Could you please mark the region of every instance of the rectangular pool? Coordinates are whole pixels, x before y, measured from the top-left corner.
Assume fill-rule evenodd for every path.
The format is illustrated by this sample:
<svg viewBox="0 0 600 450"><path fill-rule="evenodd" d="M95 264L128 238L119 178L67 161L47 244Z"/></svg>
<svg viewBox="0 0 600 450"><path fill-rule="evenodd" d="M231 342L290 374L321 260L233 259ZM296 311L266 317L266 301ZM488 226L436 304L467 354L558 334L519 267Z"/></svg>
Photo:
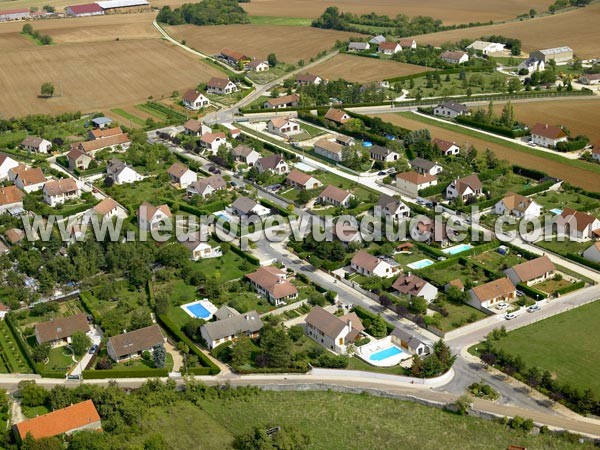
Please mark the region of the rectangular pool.
<svg viewBox="0 0 600 450"><path fill-rule="evenodd" d="M402 350L395 346L391 346L370 355L369 359L373 361L381 361L386 359L403 353Z"/></svg>
<svg viewBox="0 0 600 450"><path fill-rule="evenodd" d="M554 214L554 215L558 215L562 214L563 210L562 209L554 208L556 209L551 209L548 211Z"/></svg>
<svg viewBox="0 0 600 450"><path fill-rule="evenodd" d="M206 299L200 300L183 305L181 307L187 314L193 318L198 318L206 320L210 320L214 314L218 310L211 302Z"/></svg>
<svg viewBox="0 0 600 450"><path fill-rule="evenodd" d="M415 270L422 269L431 265L435 263L431 260L427 259L423 259L409 264L407 264L407 268L408 267Z"/></svg>
<svg viewBox="0 0 600 450"><path fill-rule="evenodd" d="M444 249L442 252L449 255L455 255L462 252L472 249L474 247L470 244L461 244L455 246Z"/></svg>

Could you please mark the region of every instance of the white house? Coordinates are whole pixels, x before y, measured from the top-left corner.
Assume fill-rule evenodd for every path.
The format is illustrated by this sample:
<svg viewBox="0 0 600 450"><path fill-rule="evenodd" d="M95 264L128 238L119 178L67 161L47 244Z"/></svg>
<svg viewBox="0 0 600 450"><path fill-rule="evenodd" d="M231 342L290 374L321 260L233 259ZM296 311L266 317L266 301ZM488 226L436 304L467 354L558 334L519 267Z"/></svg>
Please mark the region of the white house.
<svg viewBox="0 0 600 450"><path fill-rule="evenodd" d="M236 147L231 149L231 153L232 153L236 161L239 161L251 167L256 163L261 156L257 151L250 147L246 145L241 144Z"/></svg>
<svg viewBox="0 0 600 450"><path fill-rule="evenodd" d="M79 198L80 196L80 190L75 180L71 178L65 178L67 179L51 180L44 184L43 191L43 197L45 202L51 206L54 207L59 204L63 204L67 201Z"/></svg>
<svg viewBox="0 0 600 450"><path fill-rule="evenodd" d="M353 51L357 52L369 50L371 45L367 42L350 42L348 45L348 51Z"/></svg>
<svg viewBox="0 0 600 450"><path fill-rule="evenodd" d="M285 118L277 117L270 120L267 124L267 130L271 133L281 136L286 137L303 132L298 122L290 118Z"/></svg>
<svg viewBox="0 0 600 450"><path fill-rule="evenodd" d="M264 266L259 268L254 272L250 273L245 276L259 294L264 295L273 305L278 306L286 304L290 300L298 298L298 291L296 287L287 280L287 273L273 266Z"/></svg>
<svg viewBox="0 0 600 450"><path fill-rule="evenodd" d="M542 71L545 69L545 65L544 61L533 58L530 57L519 64L516 71L520 72L523 70L525 70L530 74L537 71Z"/></svg>
<svg viewBox="0 0 600 450"><path fill-rule="evenodd" d="M460 154L460 148L455 142L451 142L436 138L432 142L433 146L438 148L442 155L447 156L454 156Z"/></svg>
<svg viewBox="0 0 600 450"><path fill-rule="evenodd" d="M309 85L318 85L322 83L323 81L321 77L312 74L306 73L304 74L300 74L296 76L296 82L297 84L306 86Z"/></svg>
<svg viewBox="0 0 600 450"><path fill-rule="evenodd" d="M9 178L11 178L16 186L23 191L27 193L38 191L43 188L43 187L46 182L46 178L40 168L27 168L21 165L9 170Z"/></svg>
<svg viewBox="0 0 600 450"><path fill-rule="evenodd" d="M518 218L528 218L539 217L541 213L541 206L531 199L516 193L508 192L503 199L497 202L494 208L496 214L501 215L512 215Z"/></svg>
<svg viewBox="0 0 600 450"><path fill-rule="evenodd" d="M386 55L393 55L403 50L399 43L388 41L385 42L383 42L378 45L378 52L383 54Z"/></svg>
<svg viewBox="0 0 600 450"><path fill-rule="evenodd" d="M418 157L409 162L410 167L418 173L424 175L437 175L443 172L443 167L439 163Z"/></svg>
<svg viewBox="0 0 600 450"><path fill-rule="evenodd" d="M438 289L434 286L425 280L409 273L404 275L399 276L392 285L392 288L399 294L411 297L422 297L430 304L438 295Z"/></svg>
<svg viewBox="0 0 600 450"><path fill-rule="evenodd" d="M39 137L31 136L27 136L21 143L21 147L25 150L37 153L47 153L51 150L52 146L51 142L45 139Z"/></svg>
<svg viewBox="0 0 600 450"><path fill-rule="evenodd" d="M310 175L294 168L288 175L286 179L286 183L296 188L310 190L315 189L323 185L319 180L318 180Z"/></svg>
<svg viewBox="0 0 600 450"><path fill-rule="evenodd" d="M344 146L336 142L333 142L326 139L321 139L314 143L314 152L320 155L330 159L338 162L343 161L343 156Z"/></svg>
<svg viewBox="0 0 600 450"><path fill-rule="evenodd" d="M417 335L415 335L402 329L397 325L390 335L391 337L391 342L407 350L411 353L421 356L425 356L431 353L434 347L430 343L423 340Z"/></svg>
<svg viewBox="0 0 600 450"><path fill-rule="evenodd" d="M194 195L199 195L206 198L213 194L213 193L217 191L226 189L227 184L220 174L216 174L211 176L204 179L199 180L190 184L187 189L187 195L190 197Z"/></svg>
<svg viewBox="0 0 600 450"><path fill-rule="evenodd" d="M278 109L294 107L298 106L300 98L299 94L290 94L288 95L280 96L275 98L271 98L267 100L262 104L265 109Z"/></svg>
<svg viewBox="0 0 600 450"><path fill-rule="evenodd" d="M228 145L225 133L221 132L215 133L206 133L201 136L200 141L200 145L209 151L215 156L222 145L228 146Z"/></svg>
<svg viewBox="0 0 600 450"><path fill-rule="evenodd" d="M7 155L0 152L0 181L4 180L8 178L8 174L10 169L18 167L19 163Z"/></svg>
<svg viewBox="0 0 600 450"><path fill-rule="evenodd" d="M398 161L400 157L398 153L388 148L377 145L374 145L369 148L370 158L376 161L384 162L388 163Z"/></svg>
<svg viewBox="0 0 600 450"><path fill-rule="evenodd" d="M348 347L356 341L360 334L364 329L362 322L354 312L338 317L332 314L319 306L315 306L306 317L305 322L305 331L306 335L324 347L338 354L346 354Z"/></svg>
<svg viewBox="0 0 600 450"><path fill-rule="evenodd" d="M138 182L144 178L131 167L122 161L115 158L112 158L107 164L106 172L108 177L112 179L116 185Z"/></svg>
<svg viewBox="0 0 600 450"><path fill-rule="evenodd" d="M342 125L348 121L351 117L344 111L340 109L336 108L329 108L324 117L326 119L334 122L338 124L338 125Z"/></svg>
<svg viewBox="0 0 600 450"><path fill-rule="evenodd" d="M555 148L559 142L565 142L569 139L567 134L560 126L551 126L547 124L536 123L536 125L530 129L531 137L531 141L536 144L548 148Z"/></svg>
<svg viewBox="0 0 600 450"><path fill-rule="evenodd" d="M0 214L13 210L23 210L23 199L24 195L23 192L16 187L11 185L12 186L0 187Z"/></svg>
<svg viewBox="0 0 600 450"><path fill-rule="evenodd" d="M398 274L398 266L393 266L386 261L370 254L364 250L359 250L351 260L351 268L356 272L362 275L369 276L375 276L384 278L388 278Z"/></svg>
<svg viewBox="0 0 600 450"><path fill-rule="evenodd" d="M187 90L182 97L182 101L185 107L192 110L198 110L210 106L210 100L205 96L201 93L195 90Z"/></svg>
<svg viewBox="0 0 600 450"><path fill-rule="evenodd" d="M469 57L466 52L458 51L444 51L440 56L441 59L446 62L452 64L461 64L469 61Z"/></svg>
<svg viewBox="0 0 600 450"><path fill-rule="evenodd" d="M285 174L289 172L289 166L281 155L273 154L266 157L259 158L256 162L255 166L259 173L263 173L269 171L274 174L278 175Z"/></svg>
<svg viewBox="0 0 600 450"><path fill-rule="evenodd" d="M436 106L433 111L434 115L442 117L450 118L454 118L460 115L465 115L469 114L469 109L466 105L457 103L452 101L447 101L449 102L444 102Z"/></svg>
<svg viewBox="0 0 600 450"><path fill-rule="evenodd" d="M209 348L212 349L221 344L226 342L233 341L239 336L247 336L252 339L258 337L258 333L263 326L260 316L255 310L240 314L232 314L225 318L212 322L205 323L201 328L201 335Z"/></svg>
<svg viewBox="0 0 600 450"><path fill-rule="evenodd" d="M167 171L172 182L177 184L184 189L197 180L197 174L191 170L185 165L176 161Z"/></svg>
<svg viewBox="0 0 600 450"><path fill-rule="evenodd" d="M241 217L255 215L261 218L263 218L271 214L271 210L268 208L245 196L239 196L231 205L231 209L234 214Z"/></svg>
<svg viewBox="0 0 600 450"><path fill-rule="evenodd" d="M483 186L476 173L463 178L453 180L446 189L446 199L451 200L459 198L463 201L465 201L472 197L478 197L482 195Z"/></svg>
<svg viewBox="0 0 600 450"><path fill-rule="evenodd" d="M247 68L252 71L257 72L261 72L268 71L270 68L269 63L264 60L256 59L251 61L247 64Z"/></svg>
<svg viewBox="0 0 600 450"><path fill-rule="evenodd" d="M194 119L190 119L183 124L185 134L186 134L198 137L208 133L212 133L212 129L199 120Z"/></svg>
<svg viewBox="0 0 600 450"><path fill-rule="evenodd" d="M228 79L213 77L208 81L207 86L207 92L210 94L227 95L237 91L238 90L237 86L233 82Z"/></svg>
<svg viewBox="0 0 600 450"><path fill-rule="evenodd" d="M480 53L484 55L488 55L492 53L496 53L504 51L505 45L498 43L477 40L465 48L469 50L473 50L478 53Z"/></svg>
<svg viewBox="0 0 600 450"><path fill-rule="evenodd" d="M193 262L202 259L221 257L222 253L221 247L217 244L212 244L206 239L202 239L199 232L195 232L178 238L182 245L190 251L190 258Z"/></svg>
<svg viewBox="0 0 600 450"><path fill-rule="evenodd" d="M583 257L591 261L598 263L600 263L600 242L596 242L588 248L583 252Z"/></svg>
<svg viewBox="0 0 600 450"><path fill-rule="evenodd" d="M531 286L549 279L555 274L556 270L555 266L547 255L546 255L518 264L503 271L514 285L521 283Z"/></svg>
<svg viewBox="0 0 600 450"><path fill-rule="evenodd" d="M403 50L404 49L408 49L415 50L417 47L417 41L411 38L401 38L399 42Z"/></svg>
<svg viewBox="0 0 600 450"><path fill-rule="evenodd" d="M600 238L600 220L595 216L568 208L564 208L558 220L557 227L557 234L568 236L581 241Z"/></svg>
<svg viewBox="0 0 600 450"><path fill-rule="evenodd" d="M351 192L337 187L333 185L328 185L320 194L318 198L319 202L323 204L330 204L336 206L341 206L346 208L349 206L351 199L355 197Z"/></svg>
<svg viewBox="0 0 600 450"><path fill-rule="evenodd" d="M411 170L410 172L404 172L396 175L395 184L402 194L414 198L418 196L419 190L424 189L428 187L437 185L438 181L436 175L420 174Z"/></svg>
<svg viewBox="0 0 600 450"><path fill-rule="evenodd" d="M140 206L137 211L138 223L139 228L146 231L155 230L172 218L172 214L168 205L164 204L163 205L155 206L145 200Z"/></svg>
<svg viewBox="0 0 600 450"><path fill-rule="evenodd" d="M470 305L478 309L487 309L499 303L510 303L516 299L516 289L515 287L509 278L501 278L485 284L476 286L469 291L467 301Z"/></svg>
<svg viewBox="0 0 600 450"><path fill-rule="evenodd" d="M410 215L410 208L402 201L384 194L381 194L378 200L376 207L380 208L384 215L387 217L397 221L408 218Z"/></svg>
<svg viewBox="0 0 600 450"><path fill-rule="evenodd" d="M595 160L600 162L600 142L594 145L591 151L592 158Z"/></svg>

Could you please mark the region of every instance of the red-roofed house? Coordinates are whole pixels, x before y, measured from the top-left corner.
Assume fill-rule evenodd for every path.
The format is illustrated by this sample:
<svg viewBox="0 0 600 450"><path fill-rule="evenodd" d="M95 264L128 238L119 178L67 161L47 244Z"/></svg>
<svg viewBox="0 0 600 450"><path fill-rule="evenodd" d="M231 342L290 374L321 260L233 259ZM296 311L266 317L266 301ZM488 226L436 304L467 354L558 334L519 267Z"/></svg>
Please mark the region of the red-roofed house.
<svg viewBox="0 0 600 450"><path fill-rule="evenodd" d="M414 198L418 196L418 191L427 187L437 185L438 181L436 175L424 174L420 174L416 172L405 172L396 175L395 185L404 195L410 196Z"/></svg>
<svg viewBox="0 0 600 450"><path fill-rule="evenodd" d="M84 4L68 6L65 9L66 15L76 17L81 17L99 15L104 15L104 10L96 3L90 3L88 4Z"/></svg>
<svg viewBox="0 0 600 450"><path fill-rule="evenodd" d="M433 146L438 148L444 156L452 156L460 154L460 148L455 142L451 142L436 138L432 142Z"/></svg>
<svg viewBox="0 0 600 450"><path fill-rule="evenodd" d="M453 180L446 189L446 198L449 200L460 198L464 201L472 197L477 197L481 196L483 187L481 182L476 174L473 174L466 177Z"/></svg>
<svg viewBox="0 0 600 450"><path fill-rule="evenodd" d="M393 266L383 259L374 256L364 250L360 250L351 260L351 268L356 272L362 275L369 276L376 276L386 278L394 276L398 273L398 266Z"/></svg>
<svg viewBox="0 0 600 450"><path fill-rule="evenodd" d="M337 187L333 185L328 185L321 193L318 198L319 202L323 204L331 204L335 206L341 206L346 208L350 205L350 200L355 197L351 192Z"/></svg>
<svg viewBox="0 0 600 450"><path fill-rule="evenodd" d="M192 110L198 110L202 108L208 107L210 104L210 100L201 93L195 90L189 90L184 93L182 97L182 101L185 107Z"/></svg>
<svg viewBox="0 0 600 450"><path fill-rule="evenodd" d="M233 82L228 79L213 77L208 81L207 86L207 93L212 94L226 95L238 91L237 86Z"/></svg>
<svg viewBox="0 0 600 450"><path fill-rule="evenodd" d="M399 43L387 41L379 44L378 49L378 53L382 53L385 55L393 55L403 50Z"/></svg>
<svg viewBox="0 0 600 450"><path fill-rule="evenodd" d="M294 299L298 297L298 293L297 288L288 281L286 273L274 266L261 267L256 271L246 275L246 277L251 283L259 294L266 296L273 305L278 306L286 304L288 300Z"/></svg>
<svg viewBox="0 0 600 450"><path fill-rule="evenodd" d="M531 128L531 139L533 143L548 148L554 148L560 142L564 142L568 140L568 135L560 126L551 126L547 124L536 123L536 125Z"/></svg>
<svg viewBox="0 0 600 450"><path fill-rule="evenodd" d="M158 227L173 216L168 205L164 204L156 207L148 202L143 202L140 206L137 213L139 228L145 230L149 231L153 229L158 229Z"/></svg>

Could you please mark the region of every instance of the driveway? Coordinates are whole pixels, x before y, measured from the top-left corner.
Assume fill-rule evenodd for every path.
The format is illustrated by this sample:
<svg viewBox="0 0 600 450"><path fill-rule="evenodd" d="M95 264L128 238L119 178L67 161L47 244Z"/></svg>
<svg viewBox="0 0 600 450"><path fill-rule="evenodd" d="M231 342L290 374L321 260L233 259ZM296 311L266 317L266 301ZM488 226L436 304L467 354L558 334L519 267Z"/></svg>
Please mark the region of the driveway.
<svg viewBox="0 0 600 450"><path fill-rule="evenodd" d="M87 366L94 355L86 352L79 362L75 366L70 375L76 376L74 375L80 376ZM91 340L93 345L99 346L103 335L101 329L97 325L93 325L91 330L86 334Z"/></svg>

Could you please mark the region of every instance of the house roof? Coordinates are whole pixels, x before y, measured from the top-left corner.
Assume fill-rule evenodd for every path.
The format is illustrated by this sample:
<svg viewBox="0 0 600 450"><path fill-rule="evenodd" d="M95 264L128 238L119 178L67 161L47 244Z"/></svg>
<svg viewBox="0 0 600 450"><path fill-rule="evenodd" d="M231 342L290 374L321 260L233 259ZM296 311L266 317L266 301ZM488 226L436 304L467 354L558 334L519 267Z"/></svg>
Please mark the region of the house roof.
<svg viewBox="0 0 600 450"><path fill-rule="evenodd" d="M85 333L89 332L89 326L86 315L87 314L82 313L69 316L53 319L49 321L36 324L35 327L40 344L66 338L72 336L74 333L79 331Z"/></svg>
<svg viewBox="0 0 600 450"><path fill-rule="evenodd" d="M433 145L439 147L440 151L445 152L449 150L452 146L459 146L454 142L452 142L444 140L438 138L434 138L432 142Z"/></svg>
<svg viewBox="0 0 600 450"><path fill-rule="evenodd" d="M235 156L246 157L250 156L253 152L258 153L257 151L252 148L246 145L241 144L243 145L239 145L231 150L232 154Z"/></svg>
<svg viewBox="0 0 600 450"><path fill-rule="evenodd" d="M548 139L557 139L567 137L567 133L561 127L548 125L549 124L536 123L531 129L530 131L532 135L540 136L544 137Z"/></svg>
<svg viewBox="0 0 600 450"><path fill-rule="evenodd" d="M319 198L328 198L340 203L344 202L348 197L352 195L352 193L344 189L339 188L333 185L329 185L320 193Z"/></svg>
<svg viewBox="0 0 600 450"><path fill-rule="evenodd" d="M303 186L305 186L313 177L297 169L293 169L287 176L287 180Z"/></svg>
<svg viewBox="0 0 600 450"><path fill-rule="evenodd" d="M114 127L114 128L92 129L91 132L95 139L104 138L113 136L118 135L123 133L122 129L119 127Z"/></svg>
<svg viewBox="0 0 600 450"><path fill-rule="evenodd" d="M471 188L474 191L481 190L483 186L476 173L469 176L455 180L456 189L461 195L465 192L467 188Z"/></svg>
<svg viewBox="0 0 600 450"><path fill-rule="evenodd" d="M600 154L600 142L594 144L592 150L592 154ZM1 159L0 161L1 164ZM0 157L1 158L1 155Z"/></svg>
<svg viewBox="0 0 600 450"><path fill-rule="evenodd" d="M421 345L430 346L431 344L421 339L417 336L413 335L411 331L407 331L400 327L396 326L390 335L396 337L403 342L405 342L408 347L415 349Z"/></svg>
<svg viewBox="0 0 600 450"><path fill-rule="evenodd" d="M443 102L438 105L438 107L444 107L448 109L452 110L458 113L465 113L469 110L467 106L453 101L446 101L448 102Z"/></svg>
<svg viewBox="0 0 600 450"><path fill-rule="evenodd" d="M354 256L351 261L351 263L364 269L368 271L368 272L372 272L382 261L380 259L364 250L359 250Z"/></svg>
<svg viewBox="0 0 600 450"><path fill-rule="evenodd" d="M127 165L126 163L116 158L112 158L107 164L107 170L108 172L117 173L121 171L128 166Z"/></svg>
<svg viewBox="0 0 600 450"><path fill-rule="evenodd" d="M122 334L110 337L108 342L112 347L117 357L121 357L142 351L164 343L164 338L159 326L155 324L150 326Z"/></svg>
<svg viewBox="0 0 600 450"><path fill-rule="evenodd" d="M102 138L89 141L81 142L80 145L85 152L89 152L99 150L108 147L112 146L125 144L131 142L127 134L123 133L124 134L118 134Z"/></svg>
<svg viewBox="0 0 600 450"><path fill-rule="evenodd" d="M598 218L592 215L585 213L569 208L564 208L561 215L572 227L574 225L577 231L581 232L598 220Z"/></svg>
<svg viewBox="0 0 600 450"><path fill-rule="evenodd" d="M225 304L224 304L216 311L214 315L217 319L218 320L224 320L233 317L241 315L238 311L231 307Z"/></svg>
<svg viewBox="0 0 600 450"><path fill-rule="evenodd" d="M289 94L291 95L286 95L274 98L271 98L266 101L270 106L277 106L298 102L300 98L298 94Z"/></svg>
<svg viewBox="0 0 600 450"><path fill-rule="evenodd" d="M276 299L290 296L297 293L297 288L284 278L285 272L273 266L269 266L265 267L260 267L254 272L247 274L246 277L247 278L271 294Z"/></svg>
<svg viewBox="0 0 600 450"><path fill-rule="evenodd" d="M326 139L321 139L314 143L314 147L319 147L329 152L337 154L341 154L343 152L344 148L343 146L335 142L330 141Z"/></svg>
<svg viewBox="0 0 600 450"><path fill-rule="evenodd" d="M323 118L333 121L337 123L343 123L347 121L348 120L348 116L346 112L340 109L334 108L329 108L329 109Z"/></svg>
<svg viewBox="0 0 600 450"><path fill-rule="evenodd" d="M0 167L5 161L9 160L12 161L16 163L16 161L6 154L4 153L0 153Z"/></svg>
<svg viewBox="0 0 600 450"><path fill-rule="evenodd" d="M182 177L184 174L190 170L187 166L179 162L175 162L172 166L171 165L167 171L168 174L178 179Z"/></svg>
<svg viewBox="0 0 600 450"><path fill-rule="evenodd" d="M337 142L341 142L347 145L350 143L354 142L354 138L344 135L336 135L335 139L336 139Z"/></svg>
<svg viewBox="0 0 600 450"><path fill-rule="evenodd" d="M300 74L296 76L296 80L299 82L314 83L317 79L321 78L316 75L308 73L304 73L306 74Z"/></svg>
<svg viewBox="0 0 600 450"><path fill-rule="evenodd" d="M7 230L4 234L6 238L11 245L13 245L21 241L25 238L25 232L22 230L18 228L12 228Z"/></svg>
<svg viewBox="0 0 600 450"><path fill-rule="evenodd" d="M149 5L148 1L144 0L109 0L105 1L101 1L95 2L104 9L119 8L123 7L140 6Z"/></svg>
<svg viewBox="0 0 600 450"><path fill-rule="evenodd" d="M506 208L510 211L516 210L521 212L525 212L534 201L528 197L512 192L508 192L502 200L502 201Z"/></svg>
<svg viewBox="0 0 600 450"><path fill-rule="evenodd" d="M67 154L67 159L72 161L76 161L80 158L84 156L91 159L91 156L86 154L86 153L77 147L72 146L70 151Z"/></svg>
<svg viewBox="0 0 600 450"><path fill-rule="evenodd" d="M263 169L268 170L273 170L282 162L284 162L284 158L278 154L273 154L268 156L259 158L257 161L257 164L261 163L260 164Z"/></svg>
<svg viewBox="0 0 600 450"><path fill-rule="evenodd" d="M470 49L472 49L482 51L484 50L491 45L504 45L502 44L486 41L476 40L468 46L465 48Z"/></svg>
<svg viewBox="0 0 600 450"><path fill-rule="evenodd" d="M270 122L273 126L275 128L281 128L289 123L297 123L293 119L280 117L278 117L271 119Z"/></svg>
<svg viewBox="0 0 600 450"><path fill-rule="evenodd" d="M416 172L411 171L409 172L404 172L396 175L396 177L406 181L407 182L412 184L419 185L431 182L437 180L437 178L435 175L425 174L420 174Z"/></svg>
<svg viewBox="0 0 600 450"><path fill-rule="evenodd" d="M87 400L54 411L16 424L15 426L19 435L23 441L29 432L34 439L38 439L55 436L77 429L84 427L101 420L92 400Z"/></svg>
<svg viewBox="0 0 600 450"><path fill-rule="evenodd" d="M418 168L427 171L429 171L434 168L434 167L440 165L436 162L432 161L418 157L410 161L410 166L413 168Z"/></svg>
<svg viewBox="0 0 600 450"><path fill-rule="evenodd" d="M193 190L199 194L203 194L207 187L210 186L215 190L222 189L226 187L226 183L224 179L223 179L221 175L216 174L206 178L197 181L191 184L188 190Z"/></svg>
<svg viewBox="0 0 600 450"><path fill-rule="evenodd" d="M600 73L597 73L593 74L585 74L580 77L580 78L584 78L588 80L600 80Z"/></svg>
<svg viewBox="0 0 600 450"><path fill-rule="evenodd" d="M369 43L365 42L350 42L348 46L349 49L364 50L369 49L370 47Z"/></svg>
<svg viewBox="0 0 600 450"><path fill-rule="evenodd" d="M410 274L406 274L398 277L393 283L392 288L403 294L408 295L418 296L422 290L428 283L428 282L417 276Z"/></svg>
<svg viewBox="0 0 600 450"><path fill-rule="evenodd" d="M467 53L460 51L445 51L439 56L443 59L446 59L456 61L460 60Z"/></svg>
<svg viewBox="0 0 600 450"><path fill-rule="evenodd" d="M244 196L239 196L232 204L232 208L236 209L242 213L247 214L252 211L252 209L258 204L254 200Z"/></svg>
<svg viewBox="0 0 600 450"><path fill-rule="evenodd" d="M205 143L210 144L212 144L215 140L220 139L226 139L226 134L222 132L219 132L215 133L206 133L201 136L200 140Z"/></svg>
<svg viewBox="0 0 600 450"><path fill-rule="evenodd" d="M99 203L93 207L93 211L97 214L101 216L104 216L118 206L117 202L111 198L110 197L106 197Z"/></svg>
<svg viewBox="0 0 600 450"><path fill-rule="evenodd" d="M232 59L236 61L240 61L245 59L249 59L249 57L240 52L226 48L219 53L224 56L230 59Z"/></svg>
<svg viewBox="0 0 600 450"><path fill-rule="evenodd" d="M262 59L254 59L248 63L248 67L255 69L256 68L261 65L265 64L268 65L268 63L266 60Z"/></svg>
<svg viewBox="0 0 600 450"><path fill-rule="evenodd" d="M416 42L414 39L410 38L402 38L404 39L400 39L399 42L402 47L410 47L414 44L416 44Z"/></svg>
<svg viewBox="0 0 600 450"><path fill-rule="evenodd" d="M31 147L38 147L46 140L40 137L32 136L27 136L21 143L22 146Z"/></svg>
<svg viewBox="0 0 600 450"><path fill-rule="evenodd" d="M394 51L399 45L398 43L391 41L387 41L385 42L380 42L378 46L379 50L387 50Z"/></svg>
<svg viewBox="0 0 600 450"><path fill-rule="evenodd" d="M204 95L196 90L188 90L183 94L182 99L190 103L194 102L197 98L201 96L204 97Z"/></svg>
<svg viewBox="0 0 600 450"><path fill-rule="evenodd" d="M566 46L561 46L563 47L558 47L540 50L538 51L541 53L547 56L570 52L574 51L570 47Z"/></svg>
<svg viewBox="0 0 600 450"><path fill-rule="evenodd" d="M202 127L202 122L198 120L194 119L190 119L184 123L184 128L195 132L201 131Z"/></svg>
<svg viewBox="0 0 600 450"><path fill-rule="evenodd" d="M260 318L259 314L254 310L246 313L213 322L209 322L203 325L202 327L211 340L215 341L226 337L233 336L242 333L253 333L258 331L263 327L263 323Z"/></svg>
<svg viewBox="0 0 600 450"><path fill-rule="evenodd" d="M51 180L46 183L43 188L47 195L51 197L61 195L75 191L78 191L79 189L75 180L71 178L65 178L67 179Z"/></svg>
<svg viewBox="0 0 600 450"><path fill-rule="evenodd" d="M149 221L155 216L158 211L160 211L168 217L172 217L172 214L168 205L164 204L157 206L155 206L145 200L138 209L138 218L142 212L144 214L143 218L147 221Z"/></svg>
<svg viewBox="0 0 600 450"><path fill-rule="evenodd" d="M0 206L8 205L22 201L24 194L16 186L12 185L5 187L0 187Z"/></svg>
<svg viewBox="0 0 600 450"><path fill-rule="evenodd" d="M223 89L231 82L229 79L216 77L212 77L207 83L207 86L212 88L216 88Z"/></svg>
<svg viewBox="0 0 600 450"><path fill-rule="evenodd" d="M98 13L103 12L103 9L96 3L88 3L90 4L86 4L74 5L68 6L74 14L83 14Z"/></svg>
<svg viewBox="0 0 600 450"><path fill-rule="evenodd" d="M103 116L99 117L97 117L93 119L92 118L92 123L96 125L96 126L108 124L112 123L113 121L111 118Z"/></svg>
<svg viewBox="0 0 600 450"><path fill-rule="evenodd" d="M384 157L386 157L391 154L394 153L391 149L377 145L373 145L369 150L370 154L374 155L378 155Z"/></svg>
<svg viewBox="0 0 600 450"><path fill-rule="evenodd" d="M16 9L4 10L0 11L0 15L6 15L15 14L28 13L30 10L27 8L20 8Z"/></svg>
<svg viewBox="0 0 600 450"><path fill-rule="evenodd" d="M501 278L485 284L477 286L472 288L472 291L480 302L482 303L489 300L500 297L505 297L515 292L515 288L511 281L507 278Z"/></svg>
<svg viewBox="0 0 600 450"><path fill-rule="evenodd" d="M533 280L556 270L555 266L547 255L513 266L512 269L519 278L521 282L525 282Z"/></svg>
<svg viewBox="0 0 600 450"><path fill-rule="evenodd" d="M394 212L402 205L407 206L403 202L397 199L386 194L380 194L377 204L377 206L381 207Z"/></svg>
<svg viewBox="0 0 600 450"><path fill-rule="evenodd" d="M369 42L373 43L377 43L378 44L386 41L386 38L382 35L381 34L376 36L372 37Z"/></svg>
<svg viewBox="0 0 600 450"><path fill-rule="evenodd" d="M333 339L337 338L343 329L346 327L347 323L319 306L315 306L306 317L305 322L317 329L327 336Z"/></svg>
<svg viewBox="0 0 600 450"><path fill-rule="evenodd" d="M18 178L22 181L23 185L26 186L44 183L46 179L41 169L42 168L32 168L30 169L19 170L17 173Z"/></svg>
<svg viewBox="0 0 600 450"><path fill-rule="evenodd" d="M448 282L447 285L448 286L456 287L462 290L464 289L464 285L462 281L462 280L458 279L454 279Z"/></svg>

